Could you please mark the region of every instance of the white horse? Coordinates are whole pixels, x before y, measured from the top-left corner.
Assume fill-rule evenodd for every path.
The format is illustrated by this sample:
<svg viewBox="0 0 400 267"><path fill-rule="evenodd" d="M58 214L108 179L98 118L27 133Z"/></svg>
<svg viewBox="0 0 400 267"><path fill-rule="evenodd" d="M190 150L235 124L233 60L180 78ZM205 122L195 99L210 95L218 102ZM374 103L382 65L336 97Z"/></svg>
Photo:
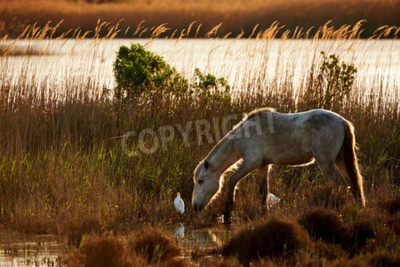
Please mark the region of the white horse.
<svg viewBox="0 0 400 267"><path fill-rule="evenodd" d="M265 200L268 193L268 174L269 166L273 164L280 165L302 165L311 163L315 160L319 166L325 179L332 179L335 183L339 182L336 171L335 166L350 185L354 196L359 202L361 206L365 208L365 201L363 189L363 180L358 167L354 129L351 123L336 113L322 109L290 114L279 113L269 108L253 110L225 136L214 147L204 160L199 163L194 172L194 187L192 197L192 205L196 211L201 211L209 203L211 199L219 193L221 175L235 163L239 166L229 181L223 222L230 223L230 215L233 205L234 190L238 182L249 173L258 168L264 176L263 200Z"/></svg>

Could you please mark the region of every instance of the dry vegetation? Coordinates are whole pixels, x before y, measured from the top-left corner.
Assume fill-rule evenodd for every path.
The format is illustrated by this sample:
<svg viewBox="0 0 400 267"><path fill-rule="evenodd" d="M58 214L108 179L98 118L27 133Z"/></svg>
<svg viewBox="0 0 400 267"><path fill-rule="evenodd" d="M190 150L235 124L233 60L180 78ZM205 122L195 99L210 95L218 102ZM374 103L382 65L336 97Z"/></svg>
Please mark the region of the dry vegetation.
<svg viewBox="0 0 400 267"><path fill-rule="evenodd" d="M193 169L211 148L212 144L197 145L194 131L189 137L191 146L186 148L181 137L176 136L165 149L153 154L142 154L129 158L122 149L120 139L110 138L134 131L202 119L208 120L249 111L256 107L271 106L282 112L292 112L320 107L313 90L321 58L316 57L306 82L297 93L293 93L290 75L266 88L262 79L255 79L253 88L244 91L230 101L194 99L188 94L174 99L157 92L138 101L121 105L100 92L96 82L76 79L67 82L65 95L45 92L58 92L57 84L50 84L50 88L30 82L30 66L24 66L24 72L0 82L0 223L3 227L25 232L52 233L66 236L70 244L81 248L71 251L71 265L97 266L101 263L116 266L130 266L152 264L183 266L192 264L175 257L181 249L175 246L159 232L153 229L141 234L134 230L138 225L151 224L156 226L173 224L177 218L171 202L178 190L186 201L191 198ZM360 163L365 181L367 209L359 210L344 186L340 189L324 183L316 166L301 168L278 167L273 170L271 188L283 201L266 215L257 193L257 184L253 174L242 182L237 195L234 216L238 219L234 231L251 246L251 250L237 252L238 242L234 237L221 251L227 258L218 263L222 266L239 266L255 260L259 266L288 265L359 265L394 266L399 263L400 245L398 239L400 231L400 115L398 93L388 99L383 83L377 88L355 86L340 104L331 107L354 123L360 150ZM356 26L337 29L324 27L315 36L315 42L321 42L326 38L358 38L360 28ZM185 224L192 227L211 226L217 224L212 210L197 218L189 208L184 218ZM33 41L51 36L54 28L38 29L28 27L22 38ZM258 38L273 39L279 29L274 28L259 32ZM11 58L14 42L3 47L3 59ZM154 250L165 244L166 256L155 257ZM1 67L4 73L13 70L6 59ZM35 54L14 53L35 60ZM209 255L204 252L191 261ZM269 240L276 242L277 247L270 245ZM260 247L272 249L257 252ZM383 34L388 27L377 31Z"/></svg>
<svg viewBox="0 0 400 267"><path fill-rule="evenodd" d="M383 25L398 26L400 17L399 0L384 1L380 0L371 0L365 1L357 0L351 1L329 0L325 1L311 0L269 1L255 0L247 1L239 0L231 1L225 0L216 2L208 0L199 1L175 0L162 1L134 0L96 1L51 1L41 0L37 1L13 0L2 0L0 4L0 34L10 34L16 37L26 25L36 23L40 26L44 26L48 21L63 21L58 34L80 27L83 31L92 30L96 25L99 18L114 24L120 21L122 28L134 27L144 20L143 26L150 29L165 23L166 28L173 29L166 35L170 36L173 30L177 30L178 35L194 21L197 21L196 27L201 25L198 36L202 37L216 25L222 23L219 32L219 37L228 34L235 36L243 32L243 37L248 37L256 25L263 30L276 21L280 21L280 25L293 32L298 27L304 29L321 26L328 20L332 20L335 27L354 24L360 20L366 20L362 34L365 38L371 36L374 30ZM132 36L135 30L131 29L126 36ZM194 38L195 33L190 34L184 34ZM142 35L149 37L148 32Z"/></svg>

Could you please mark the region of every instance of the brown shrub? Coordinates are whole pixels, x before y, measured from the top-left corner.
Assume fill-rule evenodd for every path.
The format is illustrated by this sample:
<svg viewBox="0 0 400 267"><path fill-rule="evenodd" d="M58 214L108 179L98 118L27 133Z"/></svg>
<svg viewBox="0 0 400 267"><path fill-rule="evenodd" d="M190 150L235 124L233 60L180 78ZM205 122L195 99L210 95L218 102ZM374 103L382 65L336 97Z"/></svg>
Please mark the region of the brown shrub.
<svg viewBox="0 0 400 267"><path fill-rule="evenodd" d="M189 265L182 259L178 259L174 258L158 264L156 264L156 266L161 267L185 267Z"/></svg>
<svg viewBox="0 0 400 267"><path fill-rule="evenodd" d="M341 243L343 239L343 234L347 232L346 228L339 217L332 212L325 209L315 209L306 213L300 217L299 222L308 232L311 238L315 240L321 239L329 243Z"/></svg>
<svg viewBox="0 0 400 267"><path fill-rule="evenodd" d="M98 218L91 217L87 217L89 218L76 219L68 223L67 224L67 233L68 243L78 246L81 242L84 235L90 234L97 231L101 229L101 224Z"/></svg>
<svg viewBox="0 0 400 267"><path fill-rule="evenodd" d="M395 194L395 195L385 202L383 204L384 209L392 215L396 215L395 214L400 212L400 193Z"/></svg>
<svg viewBox="0 0 400 267"><path fill-rule="evenodd" d="M128 249L132 252L139 255L145 259L149 263L157 263L161 262L170 261L176 256L179 255L180 251L172 241L164 236L160 231L152 227L145 227L135 236L131 235L128 239Z"/></svg>
<svg viewBox="0 0 400 267"><path fill-rule="evenodd" d="M364 219L365 220L360 220L355 222L350 229L347 235L344 236L348 236L347 237L342 244L343 247L353 255L359 252L359 250L365 247L368 239L372 239L376 237L376 235L374 227L371 221Z"/></svg>
<svg viewBox="0 0 400 267"><path fill-rule="evenodd" d="M94 266L98 267L107 266L119 267L132 266L145 266L151 264L155 264L158 266L177 266L175 267L188 266L184 260L175 258L180 252L173 242L167 238L158 230L151 227L145 227L139 232L135 232L126 238L120 236L106 235L90 235L87 239L82 241L80 249L74 249L69 258L68 264L72 266L84 266L89 267Z"/></svg>
<svg viewBox="0 0 400 267"><path fill-rule="evenodd" d="M340 244L335 244L325 243L323 240L319 239L313 244L313 252L316 256L313 257L317 260L325 259L330 260L332 260L337 259L343 257L347 257L347 253L345 252ZM310 265L315 266L315 263Z"/></svg>
<svg viewBox="0 0 400 267"><path fill-rule="evenodd" d="M233 258L227 258L229 259L224 259L219 262L218 261L217 267L241 267L243 266L237 259Z"/></svg>
<svg viewBox="0 0 400 267"><path fill-rule="evenodd" d="M380 251L375 253L369 257L369 262L370 266L389 267L391 267L400 266L400 256L394 253L393 253L386 251Z"/></svg>
<svg viewBox="0 0 400 267"><path fill-rule="evenodd" d="M398 236L400 233L400 193L398 192L386 200L381 202L380 205L383 210L387 212L386 216L386 223Z"/></svg>
<svg viewBox="0 0 400 267"><path fill-rule="evenodd" d="M249 264L250 261L266 257L286 257L291 256L297 252L301 248L305 246L308 242L307 236L297 223L286 220L273 219L258 225L253 228L239 232L236 236L232 237L226 245L222 249L222 254L225 256L234 256L238 257L239 261L244 264Z"/></svg>
<svg viewBox="0 0 400 267"><path fill-rule="evenodd" d="M400 235L400 214L396 214L398 215L394 215L389 218L388 217L387 224L397 235Z"/></svg>
<svg viewBox="0 0 400 267"><path fill-rule="evenodd" d="M75 251L70 258L69 265L73 266L98 267L106 267L110 266L117 267L122 267L133 266L131 259L127 257L125 253L124 240L118 237L112 236L106 236L94 235L88 237L84 244L80 249Z"/></svg>

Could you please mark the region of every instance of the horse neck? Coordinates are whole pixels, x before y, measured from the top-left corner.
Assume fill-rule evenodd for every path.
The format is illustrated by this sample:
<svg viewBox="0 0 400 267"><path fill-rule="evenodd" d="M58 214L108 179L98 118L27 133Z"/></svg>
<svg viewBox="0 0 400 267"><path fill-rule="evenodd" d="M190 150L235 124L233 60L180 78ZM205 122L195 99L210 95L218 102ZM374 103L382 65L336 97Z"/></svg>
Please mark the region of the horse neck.
<svg viewBox="0 0 400 267"><path fill-rule="evenodd" d="M240 159L240 155L234 147L232 139L225 137L215 146L206 158L212 166L214 173L219 177L231 166Z"/></svg>

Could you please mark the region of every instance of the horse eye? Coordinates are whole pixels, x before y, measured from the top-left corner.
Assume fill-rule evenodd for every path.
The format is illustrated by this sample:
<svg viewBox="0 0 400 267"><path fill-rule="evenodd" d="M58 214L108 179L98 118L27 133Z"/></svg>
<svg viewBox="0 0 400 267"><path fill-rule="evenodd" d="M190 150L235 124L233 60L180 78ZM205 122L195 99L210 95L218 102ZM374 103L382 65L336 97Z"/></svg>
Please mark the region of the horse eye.
<svg viewBox="0 0 400 267"><path fill-rule="evenodd" d="M205 181L203 180L198 180L198 183L201 184Z"/></svg>

